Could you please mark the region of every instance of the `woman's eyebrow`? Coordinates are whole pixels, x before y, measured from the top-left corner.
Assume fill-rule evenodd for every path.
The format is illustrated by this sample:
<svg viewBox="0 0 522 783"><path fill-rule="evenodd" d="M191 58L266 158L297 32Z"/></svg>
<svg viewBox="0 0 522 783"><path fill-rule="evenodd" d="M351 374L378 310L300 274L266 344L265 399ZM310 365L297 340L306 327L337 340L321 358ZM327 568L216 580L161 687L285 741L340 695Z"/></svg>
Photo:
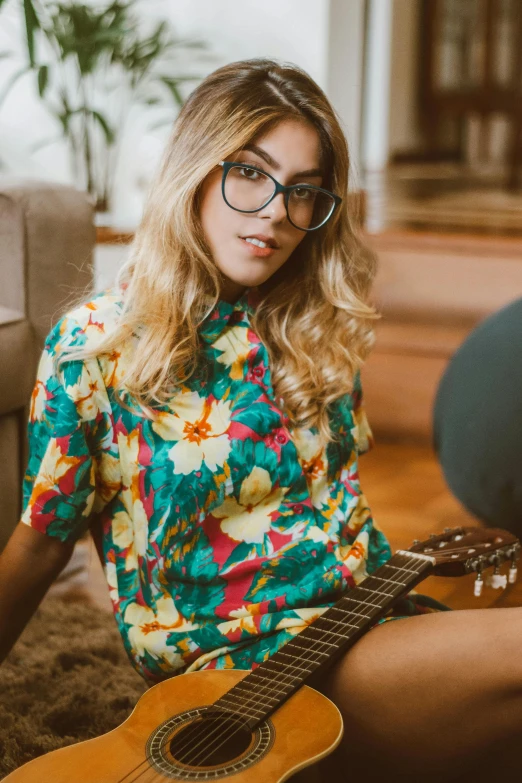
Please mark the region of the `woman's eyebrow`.
<svg viewBox="0 0 522 783"><path fill-rule="evenodd" d="M250 151L262 158L266 163L276 170L280 170L281 168L280 164L272 158L270 154L261 147L251 143L249 143L244 145L242 149ZM311 169L294 174L294 177L302 177L306 176L310 177L319 176L323 176L323 172L319 167L314 169Z"/></svg>

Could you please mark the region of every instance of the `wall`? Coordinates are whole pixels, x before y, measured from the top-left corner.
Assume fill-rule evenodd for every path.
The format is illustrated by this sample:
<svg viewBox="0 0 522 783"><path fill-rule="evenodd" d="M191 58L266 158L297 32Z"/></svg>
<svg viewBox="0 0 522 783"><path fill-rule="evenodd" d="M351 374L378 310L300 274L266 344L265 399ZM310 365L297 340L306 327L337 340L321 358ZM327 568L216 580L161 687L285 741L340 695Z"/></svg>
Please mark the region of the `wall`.
<svg viewBox="0 0 522 783"><path fill-rule="evenodd" d="M357 190L361 185L363 178L361 167L361 128L365 11L365 0L330 0L327 49L327 67L326 90L329 97L339 114L341 123L348 141L351 167L351 182L350 189Z"/></svg>
<svg viewBox="0 0 522 783"><path fill-rule="evenodd" d="M393 0L393 8L391 70L389 134L389 154L414 151L422 148L423 142L419 127L416 108L417 97L419 47L418 43L421 0Z"/></svg>

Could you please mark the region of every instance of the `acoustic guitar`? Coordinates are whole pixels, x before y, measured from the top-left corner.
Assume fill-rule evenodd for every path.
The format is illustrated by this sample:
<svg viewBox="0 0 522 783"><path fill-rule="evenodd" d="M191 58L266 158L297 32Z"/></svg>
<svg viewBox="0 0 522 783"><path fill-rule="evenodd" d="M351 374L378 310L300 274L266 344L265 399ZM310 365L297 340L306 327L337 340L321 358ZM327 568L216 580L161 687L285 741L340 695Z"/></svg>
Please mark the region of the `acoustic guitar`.
<svg viewBox="0 0 522 783"><path fill-rule="evenodd" d="M133 712L119 727L99 737L57 750L24 764L5 778L5 783L147 783L173 781L218 781L226 778L231 783L275 783L283 781L332 752L341 740L344 728L339 710L331 701L308 684L324 672L403 596L428 575L456 576L476 572L478 588L482 586L484 569L495 567L490 582L496 588L516 580L520 541L505 530L461 527L436 535L424 542L415 542L410 550L398 550L394 556L355 587L347 590L337 602L254 670L206 670L173 677L153 686L139 700ZM510 560L509 577L500 573L500 566Z"/></svg>

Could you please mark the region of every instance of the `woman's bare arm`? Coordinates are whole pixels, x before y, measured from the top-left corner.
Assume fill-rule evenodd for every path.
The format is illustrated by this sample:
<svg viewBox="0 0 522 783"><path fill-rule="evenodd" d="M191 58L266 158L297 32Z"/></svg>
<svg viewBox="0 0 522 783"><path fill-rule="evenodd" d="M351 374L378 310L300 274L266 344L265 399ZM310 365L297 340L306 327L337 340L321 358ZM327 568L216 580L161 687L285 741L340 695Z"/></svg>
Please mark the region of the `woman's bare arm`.
<svg viewBox="0 0 522 783"><path fill-rule="evenodd" d="M55 538L41 533L20 522L15 529L6 547L0 556L0 662L4 660L35 611L52 583L70 559L75 544L66 544Z"/></svg>

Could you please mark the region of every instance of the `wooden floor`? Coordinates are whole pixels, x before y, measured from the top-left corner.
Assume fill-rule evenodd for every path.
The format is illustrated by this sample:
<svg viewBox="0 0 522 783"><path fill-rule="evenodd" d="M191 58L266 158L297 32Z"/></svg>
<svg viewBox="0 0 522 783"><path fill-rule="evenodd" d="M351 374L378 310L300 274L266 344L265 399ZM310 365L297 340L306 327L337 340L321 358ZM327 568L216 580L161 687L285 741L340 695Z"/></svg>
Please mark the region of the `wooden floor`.
<svg viewBox="0 0 522 783"><path fill-rule="evenodd" d="M393 551L411 546L413 539L425 539L432 533L441 533L444 528L462 525L480 525L479 521L465 510L449 491L436 457L429 446L424 446L376 442L374 448L360 458L359 471L362 489L367 498L375 520L389 539ZM417 587L417 591L427 594L455 609L474 608L483 608L491 606L522 606L522 566L520 583L512 586L503 591L485 587L480 599L473 596L474 575L457 578L430 577ZM502 573L507 572L507 565L502 568Z"/></svg>
<svg viewBox="0 0 522 783"><path fill-rule="evenodd" d="M376 442L374 448L360 458L359 470L362 490L366 496L376 522L389 539L393 550L409 547L414 538L423 539L448 527L478 524L477 520L466 512L449 492L436 458L428 446L395 443ZM485 587L481 599L473 596L474 575L457 578L442 578L430 577L418 586L417 591L428 594L456 609L522 605L522 567L520 585L509 586L504 592ZM93 546L86 542L85 551L89 564L89 572L84 588L74 588L74 592L84 590L87 598L93 600L102 608L110 611L111 607L104 575ZM56 590L64 589L57 585Z"/></svg>

